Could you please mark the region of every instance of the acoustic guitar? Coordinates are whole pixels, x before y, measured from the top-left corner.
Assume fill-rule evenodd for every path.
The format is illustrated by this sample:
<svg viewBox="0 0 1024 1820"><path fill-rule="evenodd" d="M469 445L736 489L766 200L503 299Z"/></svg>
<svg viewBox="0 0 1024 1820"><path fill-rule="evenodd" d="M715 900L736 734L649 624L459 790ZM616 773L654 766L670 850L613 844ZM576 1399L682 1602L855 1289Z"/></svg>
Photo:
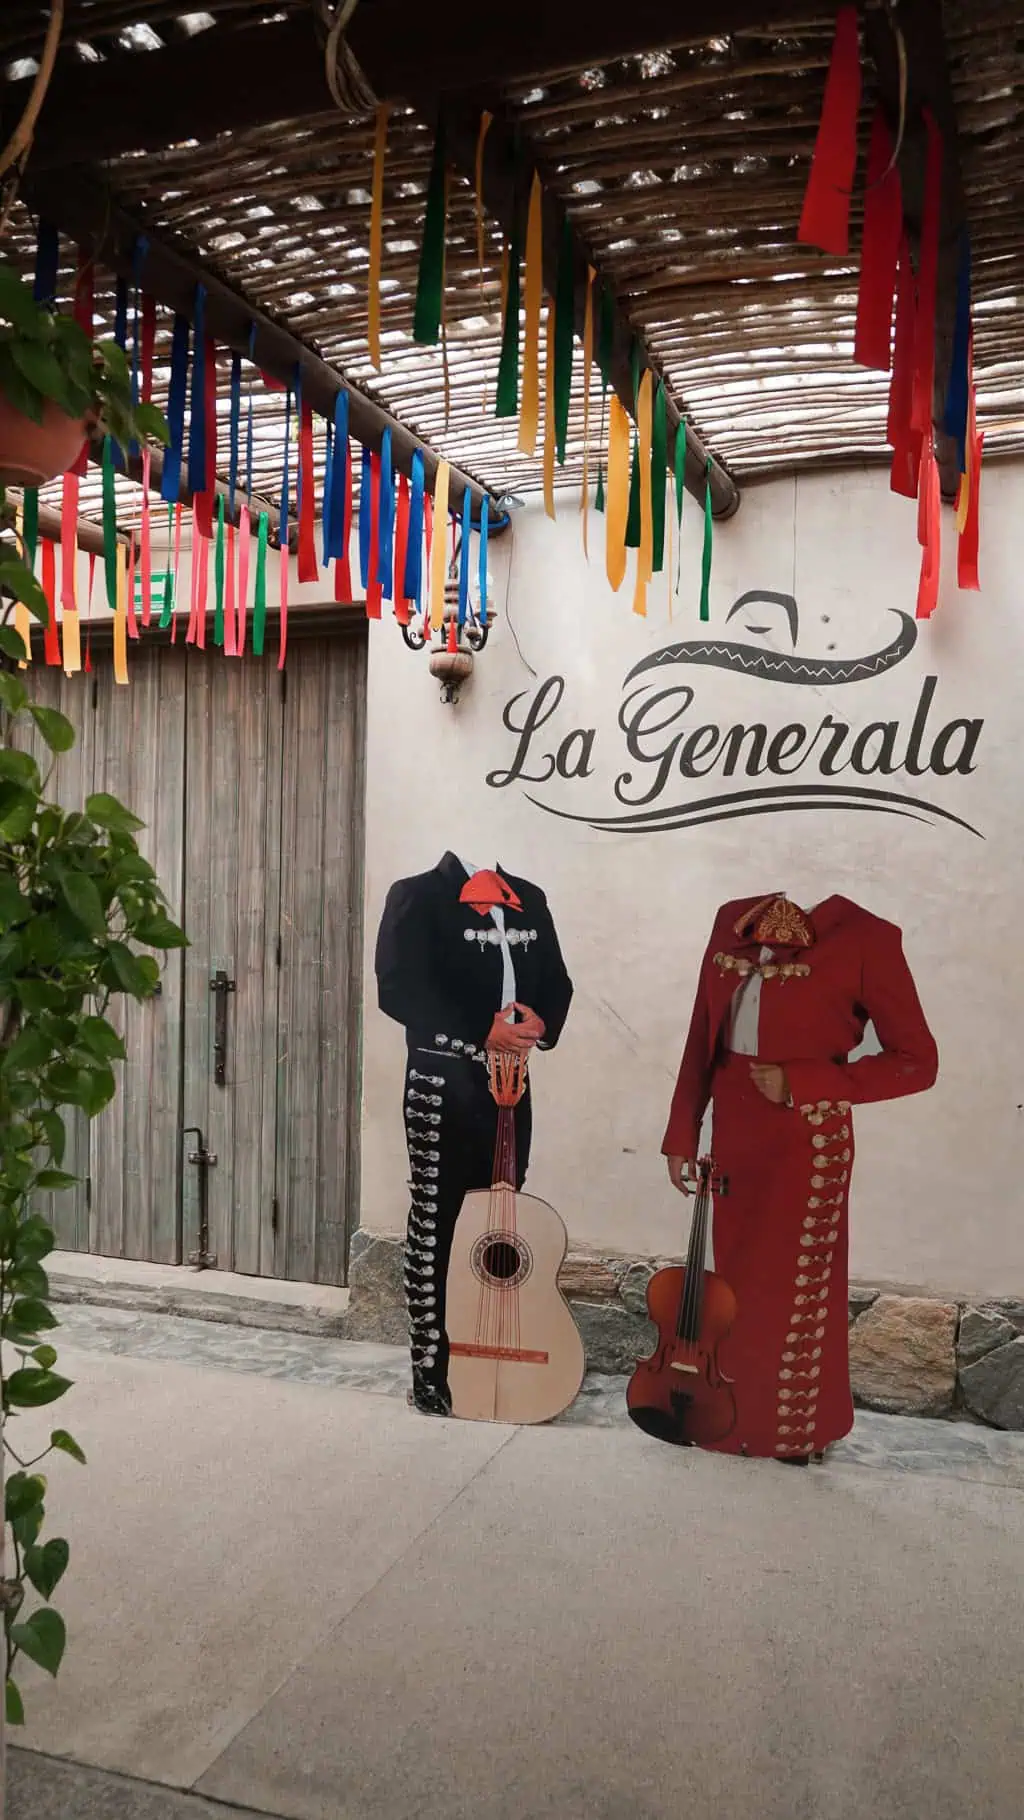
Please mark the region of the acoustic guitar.
<svg viewBox="0 0 1024 1820"><path fill-rule="evenodd" d="M551 1420L569 1406L578 1394L585 1371L584 1346L571 1312L556 1283L568 1246L567 1230L557 1212L541 1199L517 1192L514 1111L528 1084L526 1057L493 1051L489 1057L490 1089L499 1111L491 1189L467 1193L456 1223L447 1279L446 1324L450 1350L448 1380L454 1416L466 1419L515 1424L535 1424Z"/></svg>

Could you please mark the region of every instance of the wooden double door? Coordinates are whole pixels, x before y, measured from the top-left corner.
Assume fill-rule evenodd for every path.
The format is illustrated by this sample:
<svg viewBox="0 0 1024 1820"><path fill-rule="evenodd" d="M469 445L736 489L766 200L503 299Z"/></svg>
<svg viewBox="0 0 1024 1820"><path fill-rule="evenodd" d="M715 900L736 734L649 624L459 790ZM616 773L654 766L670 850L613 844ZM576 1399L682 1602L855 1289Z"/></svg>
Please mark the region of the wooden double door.
<svg viewBox="0 0 1024 1820"><path fill-rule="evenodd" d="M68 678L39 666L31 678L34 697L62 708L76 726L79 743L58 764L52 790L65 807L79 807L91 790L109 790L148 824L139 842L190 940L188 950L164 956L160 995L118 1008L128 1054L117 1100L93 1123L68 1115L68 1167L81 1177L78 1189L51 1198L47 1209L63 1248L166 1263L186 1263L202 1250L222 1270L332 1284L345 1282L349 1234L358 1222L366 634L342 632L294 640L283 675L263 659L234 660L166 645L137 652L127 689L114 684L107 652L97 657L93 675Z"/></svg>

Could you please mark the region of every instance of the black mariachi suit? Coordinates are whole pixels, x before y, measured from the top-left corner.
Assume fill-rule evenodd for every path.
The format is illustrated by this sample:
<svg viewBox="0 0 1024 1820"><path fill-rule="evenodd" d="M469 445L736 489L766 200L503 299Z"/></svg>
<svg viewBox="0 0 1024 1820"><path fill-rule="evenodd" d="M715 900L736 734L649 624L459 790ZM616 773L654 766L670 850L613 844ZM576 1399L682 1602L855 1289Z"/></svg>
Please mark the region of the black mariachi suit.
<svg viewBox="0 0 1024 1820"><path fill-rule="evenodd" d="M502 955L493 920L458 900L468 876L457 858L448 852L433 871L396 882L388 893L377 941L375 966L380 1010L405 1026L408 1052L404 1110L412 1203L409 1215L405 1274L415 1395L434 1394L447 1401L448 1345L444 1322L446 1278L454 1228L466 1192L491 1187L498 1112L490 1092L485 1046L496 1012L502 1008ZM542 1049L553 1048L562 1031L573 993L544 893L530 882L501 873L520 901L522 911L503 910L516 979L515 999L533 1009L545 1023ZM528 1090L515 1113L518 1187L522 1187L529 1159L532 1112Z"/></svg>

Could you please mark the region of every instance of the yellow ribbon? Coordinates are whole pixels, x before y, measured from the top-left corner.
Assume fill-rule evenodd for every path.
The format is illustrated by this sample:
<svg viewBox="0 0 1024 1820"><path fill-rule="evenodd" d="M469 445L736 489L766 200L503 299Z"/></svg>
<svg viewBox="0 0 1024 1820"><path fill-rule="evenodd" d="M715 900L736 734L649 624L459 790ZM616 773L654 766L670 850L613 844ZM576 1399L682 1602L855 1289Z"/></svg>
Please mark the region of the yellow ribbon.
<svg viewBox="0 0 1024 1820"><path fill-rule="evenodd" d="M117 559L116 607L113 626L113 663L115 683L128 685L127 653L127 550L123 543L118 543Z"/></svg>
<svg viewBox="0 0 1024 1820"><path fill-rule="evenodd" d="M539 349L543 251L543 212L542 189L539 177L535 171L532 182L527 225L524 294L525 318L525 337L522 376L522 389L518 449L524 454L531 456L535 454L539 414Z"/></svg>
<svg viewBox="0 0 1024 1820"><path fill-rule="evenodd" d="M653 408L653 371L648 367L643 374L640 385L637 407L637 422L639 450L641 523L640 545L637 555L636 583L633 604L633 613L646 617L647 609L647 588L653 574L653 506L651 460Z"/></svg>
<svg viewBox="0 0 1024 1820"><path fill-rule="evenodd" d="M625 538L628 514L629 492L630 436L629 418L617 394L612 393L610 403L608 426L607 480L606 497L606 566L609 583L616 592L621 585L626 571L626 553Z"/></svg>
<svg viewBox="0 0 1024 1820"><path fill-rule="evenodd" d="M975 429L974 395L973 390L969 400L968 420L965 444L965 470L960 480L956 504L956 525L958 534L962 535L966 527L969 511Z"/></svg>
<svg viewBox="0 0 1024 1820"><path fill-rule="evenodd" d="M545 510L548 517L553 520L556 516L554 494L554 483L556 444L554 394L554 355L556 314L554 301L549 299L547 317L546 371L545 378L545 433L543 457L543 486Z"/></svg>
<svg viewBox="0 0 1024 1820"><path fill-rule="evenodd" d="M583 469L581 500L581 509L583 517L583 544L585 556L589 561L588 534L589 494L589 428L591 369L593 361L593 286L596 274L595 269L589 265L585 306L583 356L584 376Z"/></svg>
<svg viewBox="0 0 1024 1820"><path fill-rule="evenodd" d="M381 102L377 107L370 228L370 258L368 288L368 341L370 356L377 371L381 369L380 283L382 258L382 233L383 187L387 132L390 104Z"/></svg>
<svg viewBox="0 0 1024 1820"><path fill-rule="evenodd" d="M25 661L19 661L19 669L25 669L31 661L31 651L30 616L28 610L21 601L15 601L14 622L15 630L22 638L25 650ZM15 526L19 552L24 560L25 552L23 533L23 507L17 506Z"/></svg>
<svg viewBox="0 0 1024 1820"><path fill-rule="evenodd" d="M432 631L438 631L443 627L445 612L445 583L447 563L448 512L450 469L448 461L440 460L435 477L431 558L431 608L430 621Z"/></svg>

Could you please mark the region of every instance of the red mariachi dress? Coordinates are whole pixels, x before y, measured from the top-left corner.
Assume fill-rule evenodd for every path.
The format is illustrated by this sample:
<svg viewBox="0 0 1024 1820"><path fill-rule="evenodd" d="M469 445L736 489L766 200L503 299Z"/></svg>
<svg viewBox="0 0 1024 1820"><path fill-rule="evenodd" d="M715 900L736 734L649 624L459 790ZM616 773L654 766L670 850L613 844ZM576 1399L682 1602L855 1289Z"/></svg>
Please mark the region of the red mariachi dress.
<svg viewBox="0 0 1024 1820"><path fill-rule="evenodd" d="M712 1100L714 1161L728 1180L728 1193L716 1200L713 1224L715 1267L737 1294L738 1317L720 1352L721 1369L734 1380L738 1423L717 1450L767 1457L808 1456L850 1431L853 1421L848 1358L848 1201L854 1146L851 1106L927 1090L936 1079L938 1058L903 952L900 930L839 895L830 897L808 917L775 894L726 904L719 910L705 957L662 1150L667 1155L695 1159L704 1109ZM756 1057L729 1047L735 996L754 975L759 976ZM789 1105L773 1105L752 1085L751 1060L783 1065L791 1089ZM870 1020L883 1051L848 1063Z"/></svg>

